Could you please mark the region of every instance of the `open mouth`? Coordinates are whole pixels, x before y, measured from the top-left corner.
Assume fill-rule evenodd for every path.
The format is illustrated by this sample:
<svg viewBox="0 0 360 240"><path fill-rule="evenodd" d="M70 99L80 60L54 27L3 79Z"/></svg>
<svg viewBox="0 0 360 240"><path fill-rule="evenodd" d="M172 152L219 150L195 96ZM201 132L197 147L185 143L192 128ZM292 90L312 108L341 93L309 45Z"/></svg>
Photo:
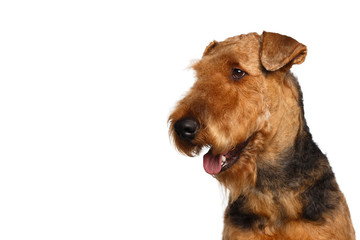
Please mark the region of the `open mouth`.
<svg viewBox="0 0 360 240"><path fill-rule="evenodd" d="M244 149L248 144L251 138L251 137L244 142L240 144L239 144L234 148L228 151L221 154L213 155L212 152L212 147L203 157L203 165L205 170L208 174L215 175L219 174L219 173L224 171L229 168L237 162L240 157L241 154Z"/></svg>

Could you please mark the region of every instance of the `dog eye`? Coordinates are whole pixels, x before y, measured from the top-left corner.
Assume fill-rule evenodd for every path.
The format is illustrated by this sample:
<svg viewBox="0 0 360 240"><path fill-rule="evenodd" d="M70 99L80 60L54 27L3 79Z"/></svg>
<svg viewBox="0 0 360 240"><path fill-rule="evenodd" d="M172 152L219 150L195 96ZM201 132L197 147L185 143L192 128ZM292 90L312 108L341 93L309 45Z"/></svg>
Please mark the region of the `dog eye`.
<svg viewBox="0 0 360 240"><path fill-rule="evenodd" d="M233 81L237 81L244 77L246 74L246 72L242 71L243 70L237 68L233 68L232 71L231 77Z"/></svg>

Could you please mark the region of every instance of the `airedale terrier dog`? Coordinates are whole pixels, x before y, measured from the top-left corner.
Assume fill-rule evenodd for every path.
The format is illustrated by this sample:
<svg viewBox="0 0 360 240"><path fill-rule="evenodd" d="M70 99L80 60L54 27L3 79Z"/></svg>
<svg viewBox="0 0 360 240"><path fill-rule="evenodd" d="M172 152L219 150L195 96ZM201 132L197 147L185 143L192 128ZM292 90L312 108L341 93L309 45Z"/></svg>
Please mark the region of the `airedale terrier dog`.
<svg viewBox="0 0 360 240"><path fill-rule="evenodd" d="M290 37L265 31L261 35L254 33L229 38L222 42L214 41L207 46L201 59L191 67L196 71L197 80L184 98L180 100L169 118L169 133L179 151L189 156L195 156L204 148L209 147L208 151L203 157L203 164L205 171L214 177L229 191L229 201L224 217L223 240L260 239L290 240L327 239L348 240L356 238L346 201L336 182L334 174L326 157L314 142L304 116L302 93L298 81L290 71L291 65L304 63L307 52L307 47Z"/></svg>

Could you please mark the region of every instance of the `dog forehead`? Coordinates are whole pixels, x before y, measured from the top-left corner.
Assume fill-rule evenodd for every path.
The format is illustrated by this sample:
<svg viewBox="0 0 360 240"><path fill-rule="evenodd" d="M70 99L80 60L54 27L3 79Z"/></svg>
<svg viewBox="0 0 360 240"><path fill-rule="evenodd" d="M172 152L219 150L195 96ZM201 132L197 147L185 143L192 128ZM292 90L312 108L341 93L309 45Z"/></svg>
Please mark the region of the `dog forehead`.
<svg viewBox="0 0 360 240"><path fill-rule="evenodd" d="M258 45L260 41L260 35L256 33L250 33L248 34L244 34L232 37L230 37L224 40L222 43L227 44L232 44L244 46L251 45L253 44Z"/></svg>
<svg viewBox="0 0 360 240"><path fill-rule="evenodd" d="M215 67L210 69L215 71L220 66L224 67L227 66L238 67L242 68L249 73L257 74L260 70L260 36L256 33L249 33L251 34L241 35L229 38L221 42L212 43L208 46L207 51L203 56L200 61L193 65L193 67L197 72L204 70L208 71L210 66Z"/></svg>

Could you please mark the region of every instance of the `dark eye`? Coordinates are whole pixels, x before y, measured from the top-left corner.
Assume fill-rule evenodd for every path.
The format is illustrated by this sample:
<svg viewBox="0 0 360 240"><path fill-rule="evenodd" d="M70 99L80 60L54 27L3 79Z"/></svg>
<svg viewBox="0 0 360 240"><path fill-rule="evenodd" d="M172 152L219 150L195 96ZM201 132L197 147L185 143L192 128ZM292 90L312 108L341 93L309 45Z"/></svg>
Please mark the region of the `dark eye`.
<svg viewBox="0 0 360 240"><path fill-rule="evenodd" d="M242 71L243 70L237 68L233 68L232 71L231 77L233 81L237 81L243 78L246 74L246 72Z"/></svg>

